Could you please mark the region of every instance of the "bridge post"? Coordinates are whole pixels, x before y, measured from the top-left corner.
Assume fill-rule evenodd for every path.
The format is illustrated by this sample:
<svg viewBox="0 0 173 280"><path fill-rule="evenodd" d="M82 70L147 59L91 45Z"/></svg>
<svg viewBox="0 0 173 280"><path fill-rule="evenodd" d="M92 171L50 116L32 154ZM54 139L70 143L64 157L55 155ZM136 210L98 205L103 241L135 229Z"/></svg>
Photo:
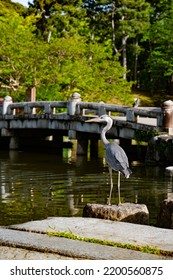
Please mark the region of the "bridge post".
<svg viewBox="0 0 173 280"><path fill-rule="evenodd" d="M131 146L132 142L131 139L121 138L120 137L119 143L120 141L120 146L124 149L128 157L130 156L131 150Z"/></svg>
<svg viewBox="0 0 173 280"><path fill-rule="evenodd" d="M77 132L77 151L77 155L87 155L88 151L88 147L90 150L90 157L98 157L98 137L93 135L90 139L90 146L89 144L89 140L84 133L81 133Z"/></svg>
<svg viewBox="0 0 173 280"><path fill-rule="evenodd" d="M102 115L107 114L105 107L105 103L102 101L99 102L98 115L101 116Z"/></svg>
<svg viewBox="0 0 173 280"><path fill-rule="evenodd" d="M168 100L164 102L162 107L163 119L163 128L166 128L169 135L173 135L173 101L169 100Z"/></svg>
<svg viewBox="0 0 173 280"><path fill-rule="evenodd" d="M127 121L132 122L137 122L137 115L136 117L134 108L129 108L131 109L128 109L126 114L127 120Z"/></svg>
<svg viewBox="0 0 173 280"><path fill-rule="evenodd" d="M90 158L94 157L95 158L96 157L97 159L98 155L98 137L97 136L95 137L93 136L90 140Z"/></svg>
<svg viewBox="0 0 173 280"><path fill-rule="evenodd" d="M80 113L76 111L77 107L78 102L79 102L81 101L80 94L76 92L74 93L73 94L71 99L68 103L67 110L67 114L71 115L72 116L76 114L78 114Z"/></svg>
<svg viewBox="0 0 173 280"><path fill-rule="evenodd" d="M9 104L13 103L12 98L13 97L7 96L4 98L3 105L3 111L2 109L3 115L7 114L7 109Z"/></svg>
<svg viewBox="0 0 173 280"><path fill-rule="evenodd" d="M77 132L76 139L77 137L77 155L87 155L88 149L88 139L84 133Z"/></svg>
<svg viewBox="0 0 173 280"><path fill-rule="evenodd" d="M19 147L19 138L14 136L12 136L11 138L10 136L9 149L12 150L17 150Z"/></svg>
<svg viewBox="0 0 173 280"><path fill-rule="evenodd" d="M57 149L57 153L60 155L62 155L63 149L63 134L60 133L56 134L58 133L53 133L53 140L52 138L53 147L56 147Z"/></svg>

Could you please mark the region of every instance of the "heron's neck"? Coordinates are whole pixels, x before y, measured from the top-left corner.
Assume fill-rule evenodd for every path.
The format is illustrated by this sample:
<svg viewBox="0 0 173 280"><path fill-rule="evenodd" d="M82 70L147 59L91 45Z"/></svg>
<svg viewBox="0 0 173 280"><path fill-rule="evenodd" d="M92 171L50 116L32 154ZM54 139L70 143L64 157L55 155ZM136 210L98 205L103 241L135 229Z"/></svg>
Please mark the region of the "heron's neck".
<svg viewBox="0 0 173 280"><path fill-rule="evenodd" d="M102 142L104 145L105 147L108 143L109 145L109 142L106 137L106 131L107 133L108 129L109 131L112 126L112 122L108 123L107 123L105 127L103 129L101 134L101 138Z"/></svg>

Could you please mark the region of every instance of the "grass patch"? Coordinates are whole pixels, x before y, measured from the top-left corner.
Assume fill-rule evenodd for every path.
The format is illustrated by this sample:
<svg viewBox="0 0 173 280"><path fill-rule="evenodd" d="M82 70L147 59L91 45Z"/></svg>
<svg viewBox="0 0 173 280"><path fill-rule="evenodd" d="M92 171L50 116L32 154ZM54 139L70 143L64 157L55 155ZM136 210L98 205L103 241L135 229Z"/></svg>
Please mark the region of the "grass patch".
<svg viewBox="0 0 173 280"><path fill-rule="evenodd" d="M139 108L140 106L149 107L161 107L163 102L170 99L172 100L172 96L166 93L162 92L157 92L153 93L140 90L134 89L132 89L131 94L132 98L138 98L140 99L140 103Z"/></svg>
<svg viewBox="0 0 173 280"><path fill-rule="evenodd" d="M61 237L70 239L75 240L87 242L97 244L104 245L121 248L128 249L145 253L153 254L161 256L169 256L173 257L173 252L169 252L167 251L161 250L155 247L154 248L150 246L142 246L130 244L124 244L122 243L105 240L98 239L78 236L74 234L69 230L69 232L59 232L61 231L55 232L48 232L46 233L50 236Z"/></svg>

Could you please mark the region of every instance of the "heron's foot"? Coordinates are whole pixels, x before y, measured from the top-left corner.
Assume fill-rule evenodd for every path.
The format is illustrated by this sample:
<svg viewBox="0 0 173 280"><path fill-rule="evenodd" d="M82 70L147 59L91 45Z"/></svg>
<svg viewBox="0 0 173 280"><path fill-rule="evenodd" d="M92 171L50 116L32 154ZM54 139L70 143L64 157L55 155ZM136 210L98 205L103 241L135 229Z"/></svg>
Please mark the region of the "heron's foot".
<svg viewBox="0 0 173 280"><path fill-rule="evenodd" d="M107 205L110 206L112 205L111 202L110 198L108 198L107 201Z"/></svg>
<svg viewBox="0 0 173 280"><path fill-rule="evenodd" d="M112 205L110 200L108 198L107 205L110 206Z"/></svg>

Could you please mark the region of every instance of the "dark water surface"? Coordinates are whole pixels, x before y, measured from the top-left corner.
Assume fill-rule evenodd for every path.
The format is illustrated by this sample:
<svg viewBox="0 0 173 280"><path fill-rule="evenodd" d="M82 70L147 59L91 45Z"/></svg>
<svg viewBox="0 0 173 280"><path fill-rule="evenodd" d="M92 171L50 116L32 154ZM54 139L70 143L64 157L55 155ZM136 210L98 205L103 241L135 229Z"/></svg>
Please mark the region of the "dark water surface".
<svg viewBox="0 0 173 280"><path fill-rule="evenodd" d="M63 156L59 156L54 154L45 154L24 152L12 151L0 151L0 225L6 225L27 222L27 221L43 219L53 216L82 216L83 208L87 203L106 203L109 192L109 178L108 169L105 163L105 159L101 156L97 159L88 159L85 157L76 157L70 149L63 149ZM143 203L147 205L150 213L150 223L155 224L158 210L161 201L169 196L173 190L172 178L165 176L165 169L158 167L132 166L132 173L129 179L121 178L121 192L122 202ZM117 172L114 172L114 187L112 203L117 203L117 189L116 185L117 179Z"/></svg>

